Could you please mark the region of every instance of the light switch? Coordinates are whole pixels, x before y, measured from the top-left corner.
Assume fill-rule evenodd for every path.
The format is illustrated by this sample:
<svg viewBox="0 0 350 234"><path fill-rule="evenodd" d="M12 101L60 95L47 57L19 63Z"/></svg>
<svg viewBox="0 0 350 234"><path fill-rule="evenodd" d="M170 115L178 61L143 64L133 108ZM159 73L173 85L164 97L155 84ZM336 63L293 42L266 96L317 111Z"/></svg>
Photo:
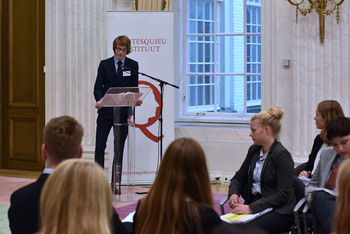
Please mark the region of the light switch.
<svg viewBox="0 0 350 234"><path fill-rule="evenodd" d="M283 59L282 62L284 67L290 67L290 59Z"/></svg>

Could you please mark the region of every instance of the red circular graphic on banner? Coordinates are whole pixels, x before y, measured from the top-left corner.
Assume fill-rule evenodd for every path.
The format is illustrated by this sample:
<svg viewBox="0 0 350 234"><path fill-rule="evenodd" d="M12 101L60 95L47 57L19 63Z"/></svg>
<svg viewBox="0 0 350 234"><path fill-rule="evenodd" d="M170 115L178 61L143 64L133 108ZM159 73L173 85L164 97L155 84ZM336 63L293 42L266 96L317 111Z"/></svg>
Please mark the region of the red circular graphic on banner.
<svg viewBox="0 0 350 234"><path fill-rule="evenodd" d="M157 102L158 106L156 107L155 116L148 118L148 122L144 124L139 124L135 123L135 127L140 129L143 133L146 136L151 140L157 143L158 142L159 142L161 138L160 136L156 136L147 129L147 127L149 127L158 121L160 117L161 107L161 94L157 87L155 86L151 83L146 81L141 80L137 83L140 85L142 84L148 86L152 89L154 97L154 100ZM164 136L165 135L161 136L164 137Z"/></svg>

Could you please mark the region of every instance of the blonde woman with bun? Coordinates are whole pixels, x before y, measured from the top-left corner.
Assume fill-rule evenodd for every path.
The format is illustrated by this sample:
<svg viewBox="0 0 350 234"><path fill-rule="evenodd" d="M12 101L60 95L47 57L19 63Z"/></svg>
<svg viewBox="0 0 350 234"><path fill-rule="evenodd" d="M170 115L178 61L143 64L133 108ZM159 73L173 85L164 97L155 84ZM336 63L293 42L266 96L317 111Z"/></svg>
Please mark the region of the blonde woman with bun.
<svg viewBox="0 0 350 234"><path fill-rule="evenodd" d="M50 176L45 184L41 195L40 210L41 223L42 225L38 233L41 234L74 234L78 233L85 234L108 234L112 233L112 225L111 225L113 213L112 200L112 192L107 178L102 168L97 164L93 162L81 159L68 159L61 163Z"/></svg>
<svg viewBox="0 0 350 234"><path fill-rule="evenodd" d="M261 112L253 116L250 123L251 130L250 135L254 143L249 149L246 157L240 168L231 180L228 193L229 203L233 213L240 214L245 214L258 213L268 208L272 208L273 210L248 223L248 225L259 227L270 233L276 233L288 231L293 221L293 208L295 204L295 200L293 188L294 164L292 157L286 148L278 141L281 128L281 120L284 114L284 110L278 106ZM244 199L244 201L240 197Z"/></svg>

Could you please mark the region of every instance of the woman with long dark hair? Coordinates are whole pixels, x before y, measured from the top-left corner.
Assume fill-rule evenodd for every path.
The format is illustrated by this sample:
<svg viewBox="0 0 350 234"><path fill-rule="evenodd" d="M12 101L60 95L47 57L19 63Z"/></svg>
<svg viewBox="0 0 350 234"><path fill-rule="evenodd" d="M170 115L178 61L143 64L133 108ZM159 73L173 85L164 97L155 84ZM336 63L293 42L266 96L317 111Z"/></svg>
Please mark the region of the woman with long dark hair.
<svg viewBox="0 0 350 234"><path fill-rule="evenodd" d="M208 233L221 222L220 218L213 208L213 201L205 155L201 147L195 140L187 138L179 138L172 142L167 149L165 153L155 180L147 196L140 200L134 219L134 229L136 234L195 233Z"/></svg>

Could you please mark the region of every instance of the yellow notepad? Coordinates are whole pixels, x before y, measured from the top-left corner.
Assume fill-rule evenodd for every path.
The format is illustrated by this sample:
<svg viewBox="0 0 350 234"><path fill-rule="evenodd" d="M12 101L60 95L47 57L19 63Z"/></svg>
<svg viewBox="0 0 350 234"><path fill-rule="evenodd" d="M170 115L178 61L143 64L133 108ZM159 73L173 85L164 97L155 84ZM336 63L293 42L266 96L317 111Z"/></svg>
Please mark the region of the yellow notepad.
<svg viewBox="0 0 350 234"><path fill-rule="evenodd" d="M244 217L248 215L246 214L239 215L237 214L230 213L225 215L222 217L230 221L234 222L238 220L243 218Z"/></svg>
<svg viewBox="0 0 350 234"><path fill-rule="evenodd" d="M230 213L220 216L221 219L226 222L231 223L247 223L254 219L271 211L272 209L273 208L269 208L261 212L253 214L241 214L241 215Z"/></svg>

